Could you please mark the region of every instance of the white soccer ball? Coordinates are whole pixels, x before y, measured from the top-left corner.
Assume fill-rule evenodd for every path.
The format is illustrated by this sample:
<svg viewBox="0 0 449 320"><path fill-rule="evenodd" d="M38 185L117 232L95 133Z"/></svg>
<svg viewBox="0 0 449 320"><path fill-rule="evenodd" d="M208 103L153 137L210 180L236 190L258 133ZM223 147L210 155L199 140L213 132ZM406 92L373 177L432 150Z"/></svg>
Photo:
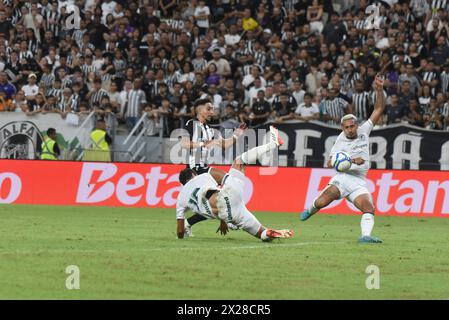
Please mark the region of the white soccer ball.
<svg viewBox="0 0 449 320"><path fill-rule="evenodd" d="M351 168L352 162L350 157L347 153L343 152L337 152L332 158L332 165L334 169L338 172L345 172Z"/></svg>

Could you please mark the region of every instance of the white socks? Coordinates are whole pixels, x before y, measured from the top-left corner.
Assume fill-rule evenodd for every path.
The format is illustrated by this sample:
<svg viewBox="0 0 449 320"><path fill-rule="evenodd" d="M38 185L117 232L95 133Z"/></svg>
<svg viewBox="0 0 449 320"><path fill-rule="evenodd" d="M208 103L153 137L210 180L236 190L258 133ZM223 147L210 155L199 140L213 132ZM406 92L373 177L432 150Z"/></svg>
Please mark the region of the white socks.
<svg viewBox="0 0 449 320"><path fill-rule="evenodd" d="M374 226L374 215L370 213L365 213L362 215L361 222L361 230L362 236L370 236Z"/></svg>
<svg viewBox="0 0 449 320"><path fill-rule="evenodd" d="M270 151L276 148L278 148L277 147L276 143L272 141L272 142L251 149L243 153L241 156L242 161L246 164L255 164L258 159L261 163L262 161L260 157L261 157Z"/></svg>
<svg viewBox="0 0 449 320"><path fill-rule="evenodd" d="M266 241L270 239L266 234L267 233L267 229L266 229L262 231L260 238L262 241Z"/></svg>

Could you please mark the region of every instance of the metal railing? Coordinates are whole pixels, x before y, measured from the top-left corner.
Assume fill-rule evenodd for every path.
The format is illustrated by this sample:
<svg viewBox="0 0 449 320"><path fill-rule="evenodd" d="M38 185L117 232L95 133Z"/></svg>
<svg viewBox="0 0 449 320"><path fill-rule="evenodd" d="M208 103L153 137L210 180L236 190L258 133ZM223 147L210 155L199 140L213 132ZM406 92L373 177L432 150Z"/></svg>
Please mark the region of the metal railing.
<svg viewBox="0 0 449 320"><path fill-rule="evenodd" d="M149 118L147 113L143 113L143 114L129 133L125 139L122 143L122 147L126 147L126 152L132 155L130 162L144 162L147 157L143 152L146 150L147 144L146 138L150 130L156 131L155 133L158 137L160 139L159 144L161 148L160 156L159 157L162 162L163 146L163 129L164 117L161 117L158 124L155 123ZM129 142L133 139L134 139L130 145ZM155 128L151 128L152 124ZM136 147L140 142L140 145L136 148Z"/></svg>

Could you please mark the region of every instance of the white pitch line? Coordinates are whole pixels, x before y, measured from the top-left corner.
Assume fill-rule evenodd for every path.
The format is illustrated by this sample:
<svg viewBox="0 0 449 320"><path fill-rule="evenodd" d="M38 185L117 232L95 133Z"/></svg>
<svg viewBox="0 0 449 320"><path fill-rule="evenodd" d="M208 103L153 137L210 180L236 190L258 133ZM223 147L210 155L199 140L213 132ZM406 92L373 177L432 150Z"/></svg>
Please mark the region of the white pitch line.
<svg viewBox="0 0 449 320"><path fill-rule="evenodd" d="M313 245L324 245L347 244L347 241L341 241L337 242L309 242L295 243L265 244L246 246L234 246L212 247L172 247L160 248L138 249L113 250L107 249L106 250L78 249L74 250L70 249L39 250L35 251L27 250L5 251L0 251L0 255L14 254L23 255L36 255L46 253L64 254L75 253L125 253L136 252L141 253L161 251L179 251L210 250L245 250L260 249L283 248L289 248Z"/></svg>

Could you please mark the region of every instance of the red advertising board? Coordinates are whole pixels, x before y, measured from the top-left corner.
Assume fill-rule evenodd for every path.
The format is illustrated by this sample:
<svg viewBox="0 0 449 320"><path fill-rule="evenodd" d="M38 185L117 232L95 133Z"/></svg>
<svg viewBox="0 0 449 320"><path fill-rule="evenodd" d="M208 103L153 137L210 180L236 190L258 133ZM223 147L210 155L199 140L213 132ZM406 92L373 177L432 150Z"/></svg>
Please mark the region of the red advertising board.
<svg viewBox="0 0 449 320"><path fill-rule="evenodd" d="M59 162L48 161L0 160L0 203L66 205L85 205L137 207L157 207L174 208L180 187L178 180L178 172L185 166L179 165L155 164ZM428 216L449 217L449 171L371 170L368 175L368 188L372 192L377 214L384 215ZM326 185L335 172L330 169L291 168L272 168L248 167L246 171L247 180L244 197L250 210L259 211L290 212L299 212L310 205L313 200ZM343 199L335 202L322 212L348 214L353 214L358 212L350 203ZM230 167L220 167L226 171Z"/></svg>

